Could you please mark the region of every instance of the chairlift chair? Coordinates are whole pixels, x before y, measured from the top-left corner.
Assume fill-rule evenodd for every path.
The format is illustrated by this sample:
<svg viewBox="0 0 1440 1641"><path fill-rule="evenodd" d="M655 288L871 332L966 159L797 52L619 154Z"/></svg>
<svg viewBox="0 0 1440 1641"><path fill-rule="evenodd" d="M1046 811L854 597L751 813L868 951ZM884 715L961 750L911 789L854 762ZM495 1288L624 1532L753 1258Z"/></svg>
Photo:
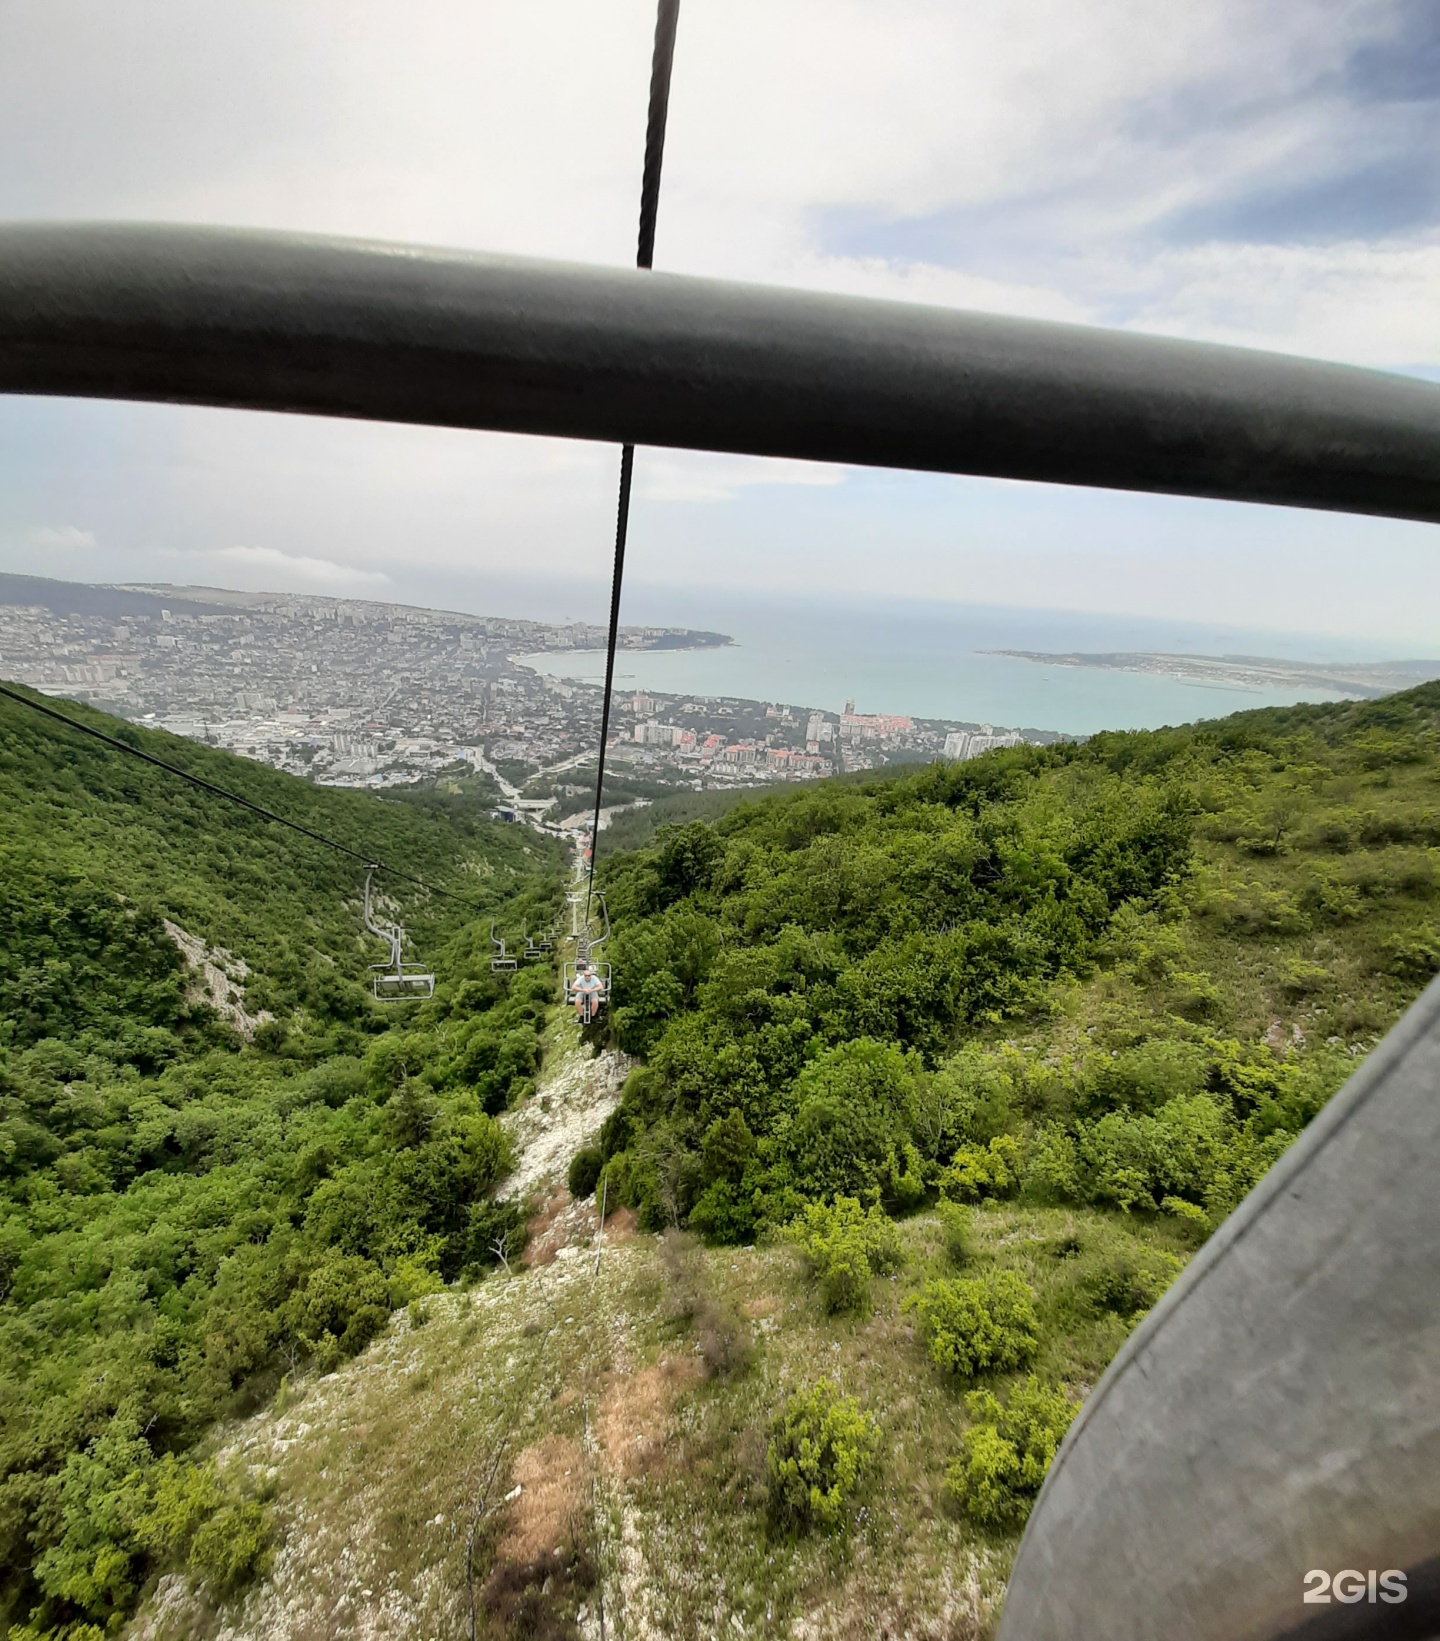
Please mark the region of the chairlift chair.
<svg viewBox="0 0 1440 1641"><path fill-rule="evenodd" d="M595 899L603 925L603 933L591 939L587 926L575 935L576 955L574 961L565 963L563 973L566 1003L571 1007L579 1005L581 1023L587 1027L598 1012L608 1007L611 991L611 964L596 960L595 953L610 936L610 923L603 895L597 894ZM588 991L578 984L582 972L592 974L599 980L599 987Z"/></svg>
<svg viewBox="0 0 1440 1641"><path fill-rule="evenodd" d="M523 960L528 961L538 960L544 956L546 950L530 936L527 924L523 932L525 943L521 955Z"/></svg>
<svg viewBox="0 0 1440 1641"><path fill-rule="evenodd" d="M607 962L597 962L577 954L577 960L564 964L564 986L567 1006L574 1007L579 1006L581 1024L588 1027L596 1014L608 1006L611 988L611 965ZM600 985L592 991L585 990L578 983L584 973L594 974Z"/></svg>
<svg viewBox="0 0 1440 1641"><path fill-rule="evenodd" d="M372 976L372 990L376 1001L391 1002L426 999L434 996L435 976L421 964L403 962L404 929L397 924L377 923L373 915L371 892L373 874L376 868L372 866L367 869L363 902L363 919L366 929L389 946L390 954L386 962L368 965Z"/></svg>
<svg viewBox="0 0 1440 1641"><path fill-rule="evenodd" d="M495 920L492 916L490 930L490 941L495 950L490 965L492 972L515 972L518 968L518 959L507 954L504 939L495 936Z"/></svg>

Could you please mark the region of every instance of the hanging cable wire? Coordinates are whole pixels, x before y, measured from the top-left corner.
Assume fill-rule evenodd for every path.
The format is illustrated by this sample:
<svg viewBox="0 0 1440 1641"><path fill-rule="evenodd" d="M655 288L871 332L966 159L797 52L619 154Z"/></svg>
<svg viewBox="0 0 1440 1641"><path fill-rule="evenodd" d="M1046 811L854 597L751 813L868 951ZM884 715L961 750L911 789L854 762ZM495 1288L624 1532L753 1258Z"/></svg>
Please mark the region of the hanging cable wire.
<svg viewBox="0 0 1440 1641"><path fill-rule="evenodd" d="M165 771L194 786L354 859L370 867L422 888L439 897L479 910L477 903L440 888L251 801L243 796L202 778L87 724L70 717L5 685L0 685L0 695L145 763Z"/></svg>
<svg viewBox="0 0 1440 1641"><path fill-rule="evenodd" d="M653 52L638 235L637 268L649 270L652 266L670 85L680 0L659 0ZM635 449L630 443L622 447L618 506L599 755L586 896L586 918L588 922L594 883L613 684Z"/></svg>
<svg viewBox="0 0 1440 1641"><path fill-rule="evenodd" d="M653 54L637 250L637 267L648 270L652 267L670 85L678 20L679 0L659 0Z"/></svg>

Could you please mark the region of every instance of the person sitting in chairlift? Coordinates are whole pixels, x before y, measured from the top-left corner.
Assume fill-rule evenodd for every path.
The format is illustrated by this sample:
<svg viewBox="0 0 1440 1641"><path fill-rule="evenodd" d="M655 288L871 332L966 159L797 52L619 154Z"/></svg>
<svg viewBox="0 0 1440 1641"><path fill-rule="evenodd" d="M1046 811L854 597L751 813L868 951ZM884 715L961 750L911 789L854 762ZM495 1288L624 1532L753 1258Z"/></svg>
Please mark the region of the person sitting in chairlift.
<svg viewBox="0 0 1440 1641"><path fill-rule="evenodd" d="M581 961L576 964L576 973L571 989L573 1002L581 1025L590 1025L596 1007L603 998L603 983L599 975L588 963Z"/></svg>

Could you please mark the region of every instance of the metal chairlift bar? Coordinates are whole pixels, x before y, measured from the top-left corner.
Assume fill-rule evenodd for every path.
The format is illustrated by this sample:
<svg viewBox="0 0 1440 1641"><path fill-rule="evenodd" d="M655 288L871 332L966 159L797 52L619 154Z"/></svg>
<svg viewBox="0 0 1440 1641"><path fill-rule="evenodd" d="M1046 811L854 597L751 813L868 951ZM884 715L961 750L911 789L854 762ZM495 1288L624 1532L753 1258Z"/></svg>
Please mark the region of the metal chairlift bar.
<svg viewBox="0 0 1440 1641"><path fill-rule="evenodd" d="M443 250L245 230L165 226L31 224L0 227L0 391L180 402L455 426L1202 496L1440 521L1440 386L1386 373L1150 336L657 273L566 265Z"/></svg>

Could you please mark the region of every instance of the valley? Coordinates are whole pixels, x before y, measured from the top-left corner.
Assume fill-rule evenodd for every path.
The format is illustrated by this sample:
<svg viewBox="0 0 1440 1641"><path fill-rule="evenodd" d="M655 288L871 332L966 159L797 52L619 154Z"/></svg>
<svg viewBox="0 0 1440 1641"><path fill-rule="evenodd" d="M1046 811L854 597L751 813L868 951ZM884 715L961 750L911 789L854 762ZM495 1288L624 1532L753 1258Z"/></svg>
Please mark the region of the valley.
<svg viewBox="0 0 1440 1641"><path fill-rule="evenodd" d="M1113 735L745 796L721 812L662 826L601 858L616 977L611 1011L583 1034L559 1004L555 959L492 973L489 918L510 940L555 920L569 871L557 840L494 822L473 793L340 791L71 704L66 711L463 898L464 905L392 878L384 903L438 977L434 999L387 1008L371 999L355 862L0 703L0 785L9 818L0 919L0 1483L4 1618L15 1641L141 1637L613 1636L978 1637L992 1630L1021 1527L1065 1427L1141 1317L1440 967L1440 686L1375 701L1260 711L1178 730Z"/></svg>

